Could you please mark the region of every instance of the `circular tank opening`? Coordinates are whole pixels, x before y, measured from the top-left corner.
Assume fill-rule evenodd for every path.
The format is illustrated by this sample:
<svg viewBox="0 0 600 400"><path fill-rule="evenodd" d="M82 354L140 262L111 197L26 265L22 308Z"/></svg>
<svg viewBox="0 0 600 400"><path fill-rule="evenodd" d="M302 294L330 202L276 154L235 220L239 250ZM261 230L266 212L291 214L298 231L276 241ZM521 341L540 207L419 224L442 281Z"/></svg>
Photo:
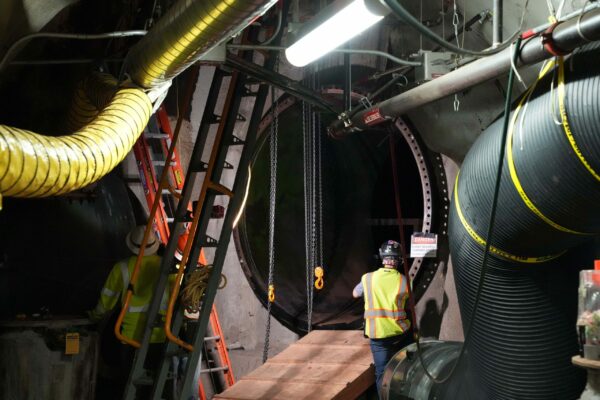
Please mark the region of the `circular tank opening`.
<svg viewBox="0 0 600 400"><path fill-rule="evenodd" d="M396 164L404 223L405 237L409 240L411 233L432 227L433 195L435 191L429 179L427 164L423 153L414 151L418 146L416 139L405 124L392 125L391 130L377 130L351 135L341 140L334 140L327 137L325 128L331 120L322 115L322 233L325 285L322 290L314 290L312 328L329 329L345 329L358 328L362 324L363 302L352 298L352 290L363 274L378 267L378 248L383 241L390 239L399 240L390 150L390 135L395 136ZM307 287L305 255L305 220L302 103L284 95L278 102L279 129L275 235L275 263L274 282L276 289L276 300L272 308L274 316L289 329L301 333L307 331ZM234 234L243 270L256 296L265 306L267 298L268 256L269 160L269 141L271 113L267 113L261 127L257 146L252 163L252 179L244 214Z"/></svg>

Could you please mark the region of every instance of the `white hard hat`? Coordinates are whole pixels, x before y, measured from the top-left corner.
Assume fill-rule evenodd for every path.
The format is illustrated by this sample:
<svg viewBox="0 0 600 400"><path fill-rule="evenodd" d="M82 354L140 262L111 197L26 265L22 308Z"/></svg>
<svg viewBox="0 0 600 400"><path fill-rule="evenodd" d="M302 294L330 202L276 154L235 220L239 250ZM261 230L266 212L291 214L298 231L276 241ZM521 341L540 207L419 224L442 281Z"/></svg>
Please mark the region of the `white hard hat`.
<svg viewBox="0 0 600 400"><path fill-rule="evenodd" d="M140 247L142 242L145 230L145 226L141 225L142 226L137 226L127 235L126 239L126 243L128 247L133 253L137 255L140 251ZM160 244L154 232L151 232L149 235L148 240L145 247L144 254L145 256L154 255L157 251Z"/></svg>

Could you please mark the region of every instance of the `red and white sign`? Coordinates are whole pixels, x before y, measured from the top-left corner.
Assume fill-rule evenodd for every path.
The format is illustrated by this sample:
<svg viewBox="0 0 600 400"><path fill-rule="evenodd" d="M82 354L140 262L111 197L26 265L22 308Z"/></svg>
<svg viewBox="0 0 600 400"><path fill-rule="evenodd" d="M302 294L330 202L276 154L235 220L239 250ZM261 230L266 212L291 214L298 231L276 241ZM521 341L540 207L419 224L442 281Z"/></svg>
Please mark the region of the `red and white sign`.
<svg viewBox="0 0 600 400"><path fill-rule="evenodd" d="M381 114L379 108L376 108L370 111L369 111L364 114L363 119L364 123L369 126L378 124L386 120L385 119Z"/></svg>
<svg viewBox="0 0 600 400"><path fill-rule="evenodd" d="M436 257L437 253L437 234L432 233L418 232L414 232L411 237L411 251L410 258L421 257Z"/></svg>

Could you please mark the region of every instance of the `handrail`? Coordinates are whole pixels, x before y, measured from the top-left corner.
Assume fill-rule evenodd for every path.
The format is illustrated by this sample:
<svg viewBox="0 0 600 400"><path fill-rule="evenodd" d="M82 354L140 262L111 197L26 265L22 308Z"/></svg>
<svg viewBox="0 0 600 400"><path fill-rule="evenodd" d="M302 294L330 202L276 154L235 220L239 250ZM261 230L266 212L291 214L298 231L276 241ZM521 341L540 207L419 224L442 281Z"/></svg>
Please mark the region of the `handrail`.
<svg viewBox="0 0 600 400"><path fill-rule="evenodd" d="M132 297L134 288L138 278L139 272L144 254L144 250L149 238L150 233L152 229L154 218L159 207L162 197L160 194L162 190L168 187L168 172L170 168L166 167L162 171L156 196L152 205L142 241L140 245L140 249L130 280L126 295L114 329L114 333L119 340L136 348L141 346L140 342L121 334L121 327ZM187 91L184 105L185 109L179 115L174 133L167 154L166 159L171 160L173 156L181 129L184 116L187 113L195 87L194 82L200 67L195 66L196 71L189 76L188 81L188 91Z"/></svg>
<svg viewBox="0 0 600 400"><path fill-rule="evenodd" d="M215 166L218 153L218 149L221 142L227 119L225 115L223 115L216 133L210 158L208 164L200 193L193 214L193 219L189 229L189 235L183 253L181 263L170 296L164 326L165 333L168 340L184 348L190 352L194 350L194 346L186 342L174 335L171 329L175 303L180 289L183 276L197 229L200 218L200 213L205 202L209 188L217 189L220 185L216 184L210 180ZM233 72L229 83L229 87L223 110L229 110L232 102L236 95L235 87L239 74L238 72ZM193 240L189 240L190 236Z"/></svg>

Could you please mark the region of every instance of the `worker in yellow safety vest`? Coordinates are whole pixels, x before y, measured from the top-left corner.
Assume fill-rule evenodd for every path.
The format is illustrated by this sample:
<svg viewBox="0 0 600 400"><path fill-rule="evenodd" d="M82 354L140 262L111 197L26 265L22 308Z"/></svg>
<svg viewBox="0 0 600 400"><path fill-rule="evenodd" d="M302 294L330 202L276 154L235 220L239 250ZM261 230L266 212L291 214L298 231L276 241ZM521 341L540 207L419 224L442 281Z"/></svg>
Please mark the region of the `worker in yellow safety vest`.
<svg viewBox="0 0 600 400"><path fill-rule="evenodd" d="M121 332L123 336L139 342L142 338L146 322L149 307L160 272L161 257L156 254L160 244L156 236L152 232L145 247L137 280L129 306L122 323ZM90 312L90 317L94 320L100 320L116 307L119 301L123 303L140 249L141 242L145 231L145 226L137 226L126 236L126 244L135 255L118 262L112 268L101 292L100 298L94 310ZM163 327L154 327L151 334L150 343L161 343L165 341L165 335ZM171 274L168 286L161 300L160 313L164 315L166 313L169 291L175 275Z"/></svg>
<svg viewBox="0 0 600 400"><path fill-rule="evenodd" d="M161 258L156 252L161 252L162 246L156 236L152 232L146 244L138 276L129 305L121 326L121 334L128 338L141 342L146 324L148 311L160 272ZM126 236L126 244L134 255L115 264L111 270L102 289L99 300L94 310L90 311L89 315L92 320L98 321L105 320L118 305L123 305L137 257L140 252L145 226L137 226ZM129 375L136 349L123 343L119 349L112 349L118 353L119 363L113 367L113 379L110 390L112 396L121 397ZM162 324L163 320L151 332L150 343L144 366L149 371L155 371L163 358L165 334ZM162 296L159 313L165 316L167 308L169 295L177 274L169 274L169 284ZM149 396L151 386L140 388L140 398L145 398Z"/></svg>
<svg viewBox="0 0 600 400"><path fill-rule="evenodd" d="M353 296L357 298L364 297L365 310L364 314L365 322L365 335L370 338L370 345L374 360L377 389L380 393L383 374L386 365L395 354L412 341L410 332L411 324L405 308L408 297L408 282L405 276L395 269L402 264L400 256L400 243L390 240L383 243L379 251L382 263L382 267L375 271L363 275L361 281L353 290Z"/></svg>

